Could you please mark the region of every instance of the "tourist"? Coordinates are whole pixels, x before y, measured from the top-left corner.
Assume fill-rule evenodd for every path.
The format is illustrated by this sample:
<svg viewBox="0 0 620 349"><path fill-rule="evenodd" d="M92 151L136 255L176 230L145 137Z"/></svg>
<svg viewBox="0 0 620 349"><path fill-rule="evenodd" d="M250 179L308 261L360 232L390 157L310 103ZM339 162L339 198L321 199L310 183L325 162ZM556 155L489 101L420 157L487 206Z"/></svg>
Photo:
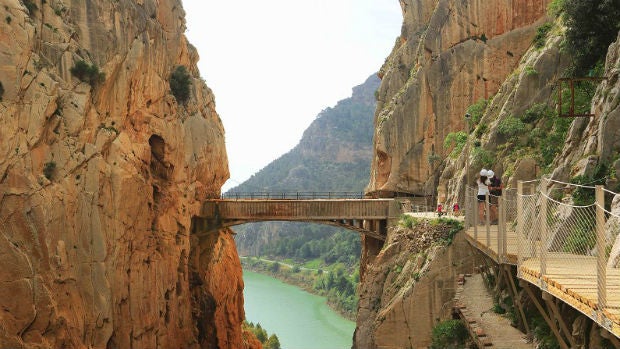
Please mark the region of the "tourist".
<svg viewBox="0 0 620 349"><path fill-rule="evenodd" d="M484 222L485 206L485 199L489 194L489 190L488 186L490 182L488 178L488 171L483 168L480 172L480 176L476 182L478 186L477 196L478 204L478 212L479 222Z"/></svg>
<svg viewBox="0 0 620 349"><path fill-rule="evenodd" d="M502 183L500 178L498 178L492 170L488 170L489 179L490 185L489 183L490 202L491 206L490 207L490 212L491 216L490 219L492 224L497 224L498 220L498 208L499 200L502 194Z"/></svg>

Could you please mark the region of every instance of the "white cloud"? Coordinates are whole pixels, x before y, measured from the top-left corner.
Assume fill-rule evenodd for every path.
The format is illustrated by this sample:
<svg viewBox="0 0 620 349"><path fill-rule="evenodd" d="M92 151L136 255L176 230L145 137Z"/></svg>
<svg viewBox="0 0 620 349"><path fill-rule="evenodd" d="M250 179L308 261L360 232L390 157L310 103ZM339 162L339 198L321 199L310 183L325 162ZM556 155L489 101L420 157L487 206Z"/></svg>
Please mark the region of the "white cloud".
<svg viewBox="0 0 620 349"><path fill-rule="evenodd" d="M349 96L352 87L361 83L371 74L379 70L399 34L402 18L398 0L321 0L307 1L273 0L254 1L246 0L183 0L188 29L187 34L189 40L198 50L200 57L198 65L202 76L215 94L217 110L224 124L231 177L224 190L243 181L297 144L303 132L320 111Z"/></svg>

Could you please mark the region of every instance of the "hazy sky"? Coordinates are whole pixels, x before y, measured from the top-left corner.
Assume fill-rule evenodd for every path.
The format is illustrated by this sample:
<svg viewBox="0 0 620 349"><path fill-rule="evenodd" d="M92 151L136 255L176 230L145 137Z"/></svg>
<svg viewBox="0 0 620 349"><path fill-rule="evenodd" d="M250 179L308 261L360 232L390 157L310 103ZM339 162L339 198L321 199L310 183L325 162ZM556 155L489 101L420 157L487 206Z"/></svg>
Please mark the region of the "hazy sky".
<svg viewBox="0 0 620 349"><path fill-rule="evenodd" d="M198 65L202 76L215 95L216 109L222 120L226 131L226 145L231 175L223 190L236 186L295 146L305 130L320 111L351 95L351 88L365 81L371 74L377 72L390 52L400 31L402 17L399 0L312 0L306 1L284 0L183 0L187 23L187 38L198 50L200 57Z"/></svg>

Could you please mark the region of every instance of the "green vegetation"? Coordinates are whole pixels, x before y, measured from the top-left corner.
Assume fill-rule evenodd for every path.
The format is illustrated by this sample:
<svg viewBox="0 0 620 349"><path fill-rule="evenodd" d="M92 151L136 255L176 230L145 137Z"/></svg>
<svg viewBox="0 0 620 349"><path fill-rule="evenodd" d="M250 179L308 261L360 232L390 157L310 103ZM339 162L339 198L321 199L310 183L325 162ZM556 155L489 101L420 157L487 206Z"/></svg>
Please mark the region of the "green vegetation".
<svg viewBox="0 0 620 349"><path fill-rule="evenodd" d="M11 17L7 15L5 18L6 23L10 25L12 20L12 17Z"/></svg>
<svg viewBox="0 0 620 349"><path fill-rule="evenodd" d="M472 166L476 168L488 168L492 166L495 162L495 156L493 152L489 150L481 148L480 146L473 148L472 153L473 162L472 160Z"/></svg>
<svg viewBox="0 0 620 349"><path fill-rule="evenodd" d="M563 247L563 251L580 255L589 255L591 250L594 248L596 241L596 237L594 219L587 219L580 220L575 223L576 225L572 230L568 237L567 237Z"/></svg>
<svg viewBox="0 0 620 349"><path fill-rule="evenodd" d="M452 242L455 235L463 229L463 223L460 221L455 219L444 217L429 219L421 219L406 214L402 214L397 225L409 229L413 229L418 226L422 226L422 229L427 230L434 229L437 233L434 242L444 245L450 245Z"/></svg>
<svg viewBox="0 0 620 349"><path fill-rule="evenodd" d="M56 163L53 161L52 161L44 164L43 171L44 176L49 180L51 179L55 171L56 167Z"/></svg>
<svg viewBox="0 0 620 349"><path fill-rule="evenodd" d="M537 75L538 73L538 72L533 66L529 65L526 65L524 69L526 75L529 76Z"/></svg>
<svg viewBox="0 0 620 349"><path fill-rule="evenodd" d="M170 88L172 93L178 102L184 103L188 100L190 96L190 92L191 78L185 66L179 65L173 71L170 77Z"/></svg>
<svg viewBox="0 0 620 349"><path fill-rule="evenodd" d="M466 112L470 114L471 118L472 126L476 127L480 121L481 120L488 105L488 100L482 99L481 99L469 107L468 107Z"/></svg>
<svg viewBox="0 0 620 349"><path fill-rule="evenodd" d="M342 265L336 265L330 272L317 274L313 287L319 294L328 298L328 302L335 305L337 309L343 310L348 314L354 314L357 310L358 298L356 292L359 281L359 272L356 270L352 275L348 275L345 269Z"/></svg>
<svg viewBox="0 0 620 349"><path fill-rule="evenodd" d="M5 91L3 86L1 81L0 84L0 100L1 102Z"/></svg>
<svg viewBox="0 0 620 349"><path fill-rule="evenodd" d="M608 167L604 164L599 164L594 169L592 173L588 175L581 175L573 177L570 181L572 183L592 187L596 185L604 185L609 171ZM595 200L595 192L593 188L577 187L572 193L573 203L578 206L585 206L593 204Z"/></svg>
<svg viewBox="0 0 620 349"><path fill-rule="evenodd" d="M510 139L511 138L516 137L524 132L526 129L525 123L519 118L514 117L510 116L499 121L497 128L498 133Z"/></svg>
<svg viewBox="0 0 620 349"><path fill-rule="evenodd" d="M528 317L530 321L533 334L536 339L538 344L537 348L542 349L559 349L560 347L558 342L550 327L539 313L536 313L534 316Z"/></svg>
<svg viewBox="0 0 620 349"><path fill-rule="evenodd" d="M609 45L616 40L617 34L620 27L620 2L605 0L592 0L588 1L578 0L554 0L550 6L551 12L561 17L566 27L565 40L565 47L573 59L573 76L585 76L598 63L604 60Z"/></svg>
<svg viewBox="0 0 620 349"><path fill-rule="evenodd" d="M442 160L441 156L435 153L432 153L427 156L427 160L431 166L431 167L436 165L434 164L440 163Z"/></svg>
<svg viewBox="0 0 620 349"><path fill-rule="evenodd" d="M398 225L402 227L411 229L412 228L420 223L420 219L417 218L410 215L408 215L402 214L404 215L401 215Z"/></svg>
<svg viewBox="0 0 620 349"><path fill-rule="evenodd" d="M506 137L506 141L497 147L497 158L504 159L505 172L510 173L518 159L529 157L536 160L543 172L548 172L555 156L562 150L568 129L573 119L558 117L557 112L545 104L534 104L521 115L517 116L511 116L500 121L497 128L499 134ZM481 154L481 163L488 163L489 157Z"/></svg>
<svg viewBox="0 0 620 349"><path fill-rule="evenodd" d="M28 10L30 15L31 15L35 12L34 11L38 10L38 8L36 4L33 0L24 0L24 5Z"/></svg>
<svg viewBox="0 0 620 349"><path fill-rule="evenodd" d="M553 27L553 23L547 22L537 28L537 32L533 40L533 43L535 47L539 49L543 47L544 47L547 36L549 32L552 28Z"/></svg>
<svg viewBox="0 0 620 349"><path fill-rule="evenodd" d="M93 86L105 80L105 74L99 70L99 68L95 64L89 65L85 60L81 60L76 62L74 66L70 69L71 74L83 82L86 82Z"/></svg>
<svg viewBox="0 0 620 349"><path fill-rule="evenodd" d="M459 320L446 320L435 325L432 330L432 342L430 348L433 349L460 349L466 347L466 343L469 337L467 329L463 322Z"/></svg>
<svg viewBox="0 0 620 349"><path fill-rule="evenodd" d="M357 265L359 260L361 248L360 236L347 230L341 229L334 232L334 228L327 226L298 223L287 223L284 230L291 232L277 239L273 239L262 245L259 249L258 254L272 258L277 258L281 259L290 258L297 263L302 264L310 260L319 260L321 266L339 263L351 268Z"/></svg>
<svg viewBox="0 0 620 349"><path fill-rule="evenodd" d="M254 324L251 322L244 321L242 326L244 330L253 334L260 341L263 346L263 349L280 349L281 347L279 340L276 334L272 334L270 337L268 333L265 329L263 329L260 323Z"/></svg>
<svg viewBox="0 0 620 349"><path fill-rule="evenodd" d="M458 157L462 152L467 141L468 135L462 131L457 132L452 132L447 135L444 140L444 148L447 149L453 148L450 153L449 156L454 159Z"/></svg>

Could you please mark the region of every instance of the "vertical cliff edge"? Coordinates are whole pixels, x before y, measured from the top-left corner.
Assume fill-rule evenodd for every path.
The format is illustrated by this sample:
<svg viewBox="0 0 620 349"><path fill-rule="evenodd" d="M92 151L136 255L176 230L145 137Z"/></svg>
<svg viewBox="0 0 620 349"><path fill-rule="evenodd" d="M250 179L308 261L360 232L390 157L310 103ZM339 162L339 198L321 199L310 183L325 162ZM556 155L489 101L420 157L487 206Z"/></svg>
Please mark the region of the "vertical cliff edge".
<svg viewBox="0 0 620 349"><path fill-rule="evenodd" d="M200 78L196 65L198 54L185 37L184 11L179 0L117 0L113 1L29 0L3 0L0 9L0 160L0 304L0 348L243 348L242 324L243 308L241 269L231 234L227 230L201 239L190 235L192 215L197 215L205 198L217 196L229 175L222 124L216 112L213 94ZM189 96L183 104L173 96L169 82L171 74L180 65L188 70Z"/></svg>
<svg viewBox="0 0 620 349"><path fill-rule="evenodd" d="M448 133L464 130L466 108L480 99L487 99L496 93L502 83L518 64L522 56L530 46L537 29L545 20L548 0L471 1L429 0L401 0L403 19L401 34L380 72L382 83L379 90L375 122L374 155L371 171L371 179L366 191L379 196L385 193L406 193L420 195L430 195L435 189L441 170L440 164L445 152L443 148L444 139Z"/></svg>

